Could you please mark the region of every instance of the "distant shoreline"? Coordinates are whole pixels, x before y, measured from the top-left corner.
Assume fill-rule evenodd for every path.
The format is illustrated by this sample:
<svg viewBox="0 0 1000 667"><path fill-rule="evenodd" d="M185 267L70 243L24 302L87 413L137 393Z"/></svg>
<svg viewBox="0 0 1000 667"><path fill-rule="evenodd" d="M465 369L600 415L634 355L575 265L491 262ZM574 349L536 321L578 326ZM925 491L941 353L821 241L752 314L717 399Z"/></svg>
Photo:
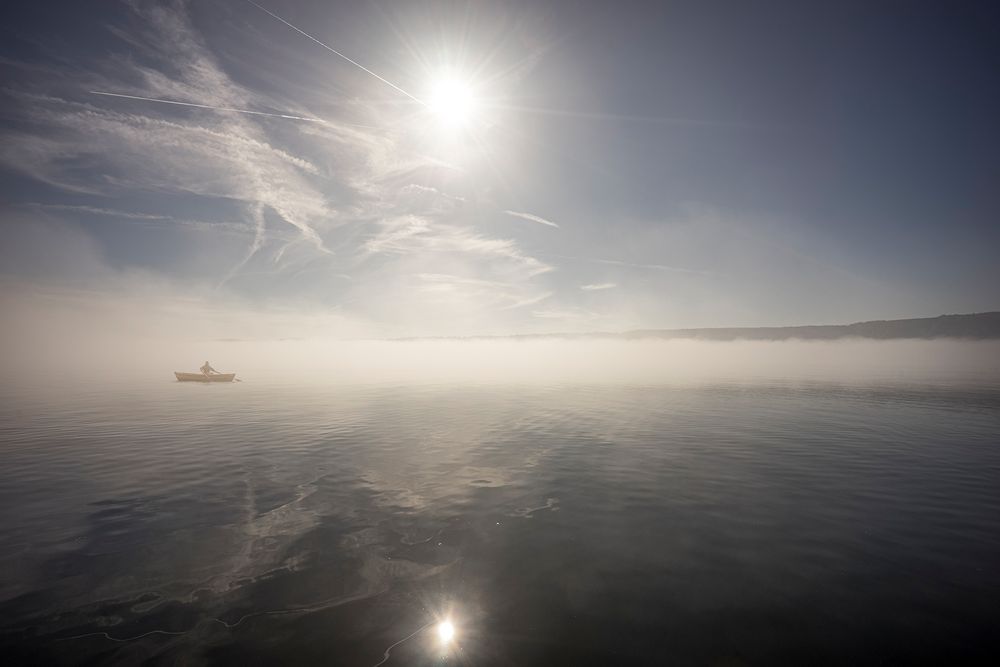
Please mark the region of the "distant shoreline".
<svg viewBox="0 0 1000 667"><path fill-rule="evenodd" d="M852 338L883 340L902 339L925 339L952 338L972 340L1000 339L1000 311L980 313L945 315L928 318L868 321L842 325L815 325L772 327L743 327L664 329L643 329L620 332L554 333L500 335L408 337L386 339L394 341L449 340L531 340L552 338L633 340L640 339L685 339L719 341L754 340L758 341L813 340L825 341Z"/></svg>

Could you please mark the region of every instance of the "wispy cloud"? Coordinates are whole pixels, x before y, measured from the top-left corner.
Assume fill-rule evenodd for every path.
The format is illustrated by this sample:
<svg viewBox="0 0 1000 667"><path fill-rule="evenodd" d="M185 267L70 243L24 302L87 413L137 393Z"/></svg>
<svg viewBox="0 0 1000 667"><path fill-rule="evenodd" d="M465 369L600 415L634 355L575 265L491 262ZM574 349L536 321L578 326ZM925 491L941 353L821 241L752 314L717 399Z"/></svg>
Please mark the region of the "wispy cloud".
<svg viewBox="0 0 1000 667"><path fill-rule="evenodd" d="M552 292L544 291L540 292L522 283L480 279L446 274L423 273L416 276L421 281L419 289L425 293L451 299L456 297L478 303L493 303L497 309L511 310L538 303L552 296Z"/></svg>
<svg viewBox="0 0 1000 667"><path fill-rule="evenodd" d="M34 120L40 127L38 133L21 133L6 137L0 159L8 165L64 190L102 194L124 189L171 191L199 196L223 197L269 208L295 228L321 252L329 252L319 230L335 217L321 192L305 179L318 173L318 168L307 160L272 146L253 125L231 118L211 123L185 124L147 116L121 113L63 99L14 93L16 100L34 106ZM90 164L109 177L100 180L76 167L81 163Z"/></svg>
<svg viewBox="0 0 1000 667"><path fill-rule="evenodd" d="M253 240L242 260L233 267L219 283L219 287L223 286L230 280L250 261L263 245L265 235L266 225L263 212L263 206L259 204L253 207L252 213L255 221L254 236Z"/></svg>
<svg viewBox="0 0 1000 667"><path fill-rule="evenodd" d="M364 244L370 253L417 254L430 258L436 254L471 254L502 261L525 279L551 271L553 267L524 253L513 240L491 238L478 234L463 226L441 222L433 222L427 218L413 215L380 220L381 230Z"/></svg>
<svg viewBox="0 0 1000 667"><path fill-rule="evenodd" d="M381 221L381 230L376 235L365 242L364 246L368 251L374 253L389 252L404 253L416 247L410 240L426 233L431 229L426 219L415 216L402 216L402 217Z"/></svg>
<svg viewBox="0 0 1000 667"><path fill-rule="evenodd" d="M578 262L588 262L648 271L667 272L707 276L718 275L716 271L697 269L679 266L655 263L633 262L616 259L545 253L547 257L571 260ZM585 285L580 289L589 289ZM590 289L600 289L598 286Z"/></svg>
<svg viewBox="0 0 1000 667"><path fill-rule="evenodd" d="M545 319L575 321L588 320L594 320L600 317L597 313L581 308L555 308L551 309L536 310L532 312L533 317Z"/></svg>
<svg viewBox="0 0 1000 667"><path fill-rule="evenodd" d="M554 297L544 276L556 269L515 238L497 238L476 225L483 195L470 188L459 168L431 152L411 125L412 110L358 99L324 106L323 122L293 122L319 118L271 89L274 98L238 85L189 19L186 3L167 4L134 0L110 33L123 41L136 58L93 62L70 86L36 78L0 91L6 112L17 121L0 128L0 165L50 186L51 200L37 205L95 236L119 234L116 225L87 225L96 216L121 219L121 224L238 233L240 246L219 245L229 262L206 281L207 290L226 286L226 292L256 298L255 290L278 298L289 293L306 303L312 297L328 307L354 308L360 317L426 320L425 304L440 306L439 312L468 318L470 328L495 315L498 323L531 317L525 308ZM553 228L559 225L536 215L507 211L510 215ZM370 120L374 128L348 121ZM93 96L84 91L116 92ZM256 109L288 110L277 114Z"/></svg>
<svg viewBox="0 0 1000 667"><path fill-rule="evenodd" d="M507 307L509 309L513 309L536 304L553 296L553 292L543 292L535 295L524 298L514 303Z"/></svg>
<svg viewBox="0 0 1000 667"><path fill-rule="evenodd" d="M505 210L504 213L511 216L516 217L544 225L558 228L561 226L554 222L533 214L509 210Z"/></svg>
<svg viewBox="0 0 1000 667"><path fill-rule="evenodd" d="M464 202L466 198L446 193L436 188L429 186L413 183L409 183L400 190L406 193L420 193L432 195L456 202Z"/></svg>
<svg viewBox="0 0 1000 667"><path fill-rule="evenodd" d="M581 290L590 291L595 291L611 289L617 287L617 283L609 282L604 283L587 284L579 286Z"/></svg>
<svg viewBox="0 0 1000 667"><path fill-rule="evenodd" d="M713 272L669 265L650 263L637 263L611 259L593 258L583 258L597 263L643 269L671 272L695 274L707 275L711 275Z"/></svg>
<svg viewBox="0 0 1000 667"><path fill-rule="evenodd" d="M83 205L69 205L38 203L32 203L27 206L59 211L72 211L94 215L126 218L140 220L176 220L171 216L127 211Z"/></svg>
<svg viewBox="0 0 1000 667"><path fill-rule="evenodd" d="M168 215L156 214L82 205L49 204L36 202L23 205L28 208L84 214L90 216L110 218L118 218L139 221L161 228L174 228L178 227L195 229L208 232L223 232L243 234L251 233L252 229L244 222L195 220Z"/></svg>
<svg viewBox="0 0 1000 667"><path fill-rule="evenodd" d="M132 6L141 22L128 38L145 52L144 66L130 62L117 67L117 73L92 74L88 83L92 89L122 88L120 81L128 81L132 89L115 95L134 97L114 106L82 102L63 96L8 89L7 93L26 119L26 128L4 133L0 163L64 190L101 195L123 190L144 190L223 198L246 203L253 228L259 229L262 209L296 229L320 254L332 252L323 235L341 224L320 183L328 171L292 149L275 146L262 126L239 115L254 103L254 95L229 79L189 22L182 5L163 7L135 2ZM148 101L198 99L196 115L185 121L150 115L156 111ZM357 127L345 132L332 121L325 134L333 142L351 141L358 150L366 149ZM263 247L258 233L251 244L251 255ZM281 115L303 119L311 117L290 113ZM155 62L170 63L160 71Z"/></svg>

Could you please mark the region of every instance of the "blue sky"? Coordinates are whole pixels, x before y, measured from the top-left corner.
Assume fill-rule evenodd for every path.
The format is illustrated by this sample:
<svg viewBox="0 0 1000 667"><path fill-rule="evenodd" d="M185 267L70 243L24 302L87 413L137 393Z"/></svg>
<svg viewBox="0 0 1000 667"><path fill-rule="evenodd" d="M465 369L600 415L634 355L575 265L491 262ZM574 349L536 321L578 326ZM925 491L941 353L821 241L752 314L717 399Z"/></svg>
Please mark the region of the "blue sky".
<svg viewBox="0 0 1000 667"><path fill-rule="evenodd" d="M0 170L0 284L6 296L31 295L80 304L118 299L149 310L255 314L260 322L320 317L329 334L428 335L837 322L990 310L998 308L1000 220L1000 28L989 3L826 3L264 2L259 4L370 70L365 72L244 0L12 4L3 9ZM443 78L467 86L475 106L459 124L426 104ZM302 120L95 95L94 91L293 116Z"/></svg>

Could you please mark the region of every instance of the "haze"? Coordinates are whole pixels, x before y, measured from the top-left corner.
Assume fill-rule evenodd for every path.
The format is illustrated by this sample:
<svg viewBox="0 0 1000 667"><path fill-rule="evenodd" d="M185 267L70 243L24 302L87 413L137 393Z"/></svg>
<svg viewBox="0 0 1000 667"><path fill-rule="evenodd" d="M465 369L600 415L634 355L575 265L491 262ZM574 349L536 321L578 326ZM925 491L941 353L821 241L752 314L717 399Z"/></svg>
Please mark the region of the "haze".
<svg viewBox="0 0 1000 667"><path fill-rule="evenodd" d="M352 385L503 384L571 385L578 384L664 384L777 381L892 382L994 384L1000 377L1000 341L926 340L740 341L573 339L558 337L535 339L470 339L386 340L330 337L322 334L332 320L288 315L268 322L268 329L279 321L284 335L266 338L236 338L223 333L260 331L254 312L216 314L184 307L178 311L157 312L139 301L104 302L92 298L71 308L64 303L48 304L40 298L25 302L4 301L5 312L13 316L4 331L0 366L10 381L46 386L85 379L94 384L128 382L171 381L171 370L195 369L206 358L219 370L238 372L243 381L267 385L302 384Z"/></svg>

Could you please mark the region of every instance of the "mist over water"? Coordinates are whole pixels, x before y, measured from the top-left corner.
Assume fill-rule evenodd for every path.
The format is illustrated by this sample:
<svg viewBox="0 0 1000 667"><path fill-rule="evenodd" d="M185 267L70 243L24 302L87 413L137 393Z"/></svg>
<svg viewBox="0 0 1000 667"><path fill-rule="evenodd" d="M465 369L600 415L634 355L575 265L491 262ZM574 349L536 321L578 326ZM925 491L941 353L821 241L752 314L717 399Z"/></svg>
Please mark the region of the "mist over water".
<svg viewBox="0 0 1000 667"><path fill-rule="evenodd" d="M119 381L138 382L140 386L172 378L172 371L196 371L206 358L220 371L235 372L242 381L305 384L527 384L557 385L562 383L659 384L802 379L842 381L991 382L1000 376L1000 341L923 340L753 341L644 340L549 338L382 340L315 338L267 340L194 340L182 338L66 336L66 331L57 329L58 342L41 345L38 337L29 338L35 345L9 346L0 363L20 381L58 386L58 377L83 376L98 384Z"/></svg>
<svg viewBox="0 0 1000 667"><path fill-rule="evenodd" d="M280 341L121 340L113 345L85 340L33 357L5 355L8 382L0 394L0 642L17 663L169 663L376 664L390 651L386 664L711 664L962 662L985 658L1000 648L991 633L1000 594L1000 368L998 343L950 341L735 342L582 340ZM173 382L172 370L195 370L205 360L243 380L226 386ZM455 624L455 640L443 646L432 627L446 616Z"/></svg>

